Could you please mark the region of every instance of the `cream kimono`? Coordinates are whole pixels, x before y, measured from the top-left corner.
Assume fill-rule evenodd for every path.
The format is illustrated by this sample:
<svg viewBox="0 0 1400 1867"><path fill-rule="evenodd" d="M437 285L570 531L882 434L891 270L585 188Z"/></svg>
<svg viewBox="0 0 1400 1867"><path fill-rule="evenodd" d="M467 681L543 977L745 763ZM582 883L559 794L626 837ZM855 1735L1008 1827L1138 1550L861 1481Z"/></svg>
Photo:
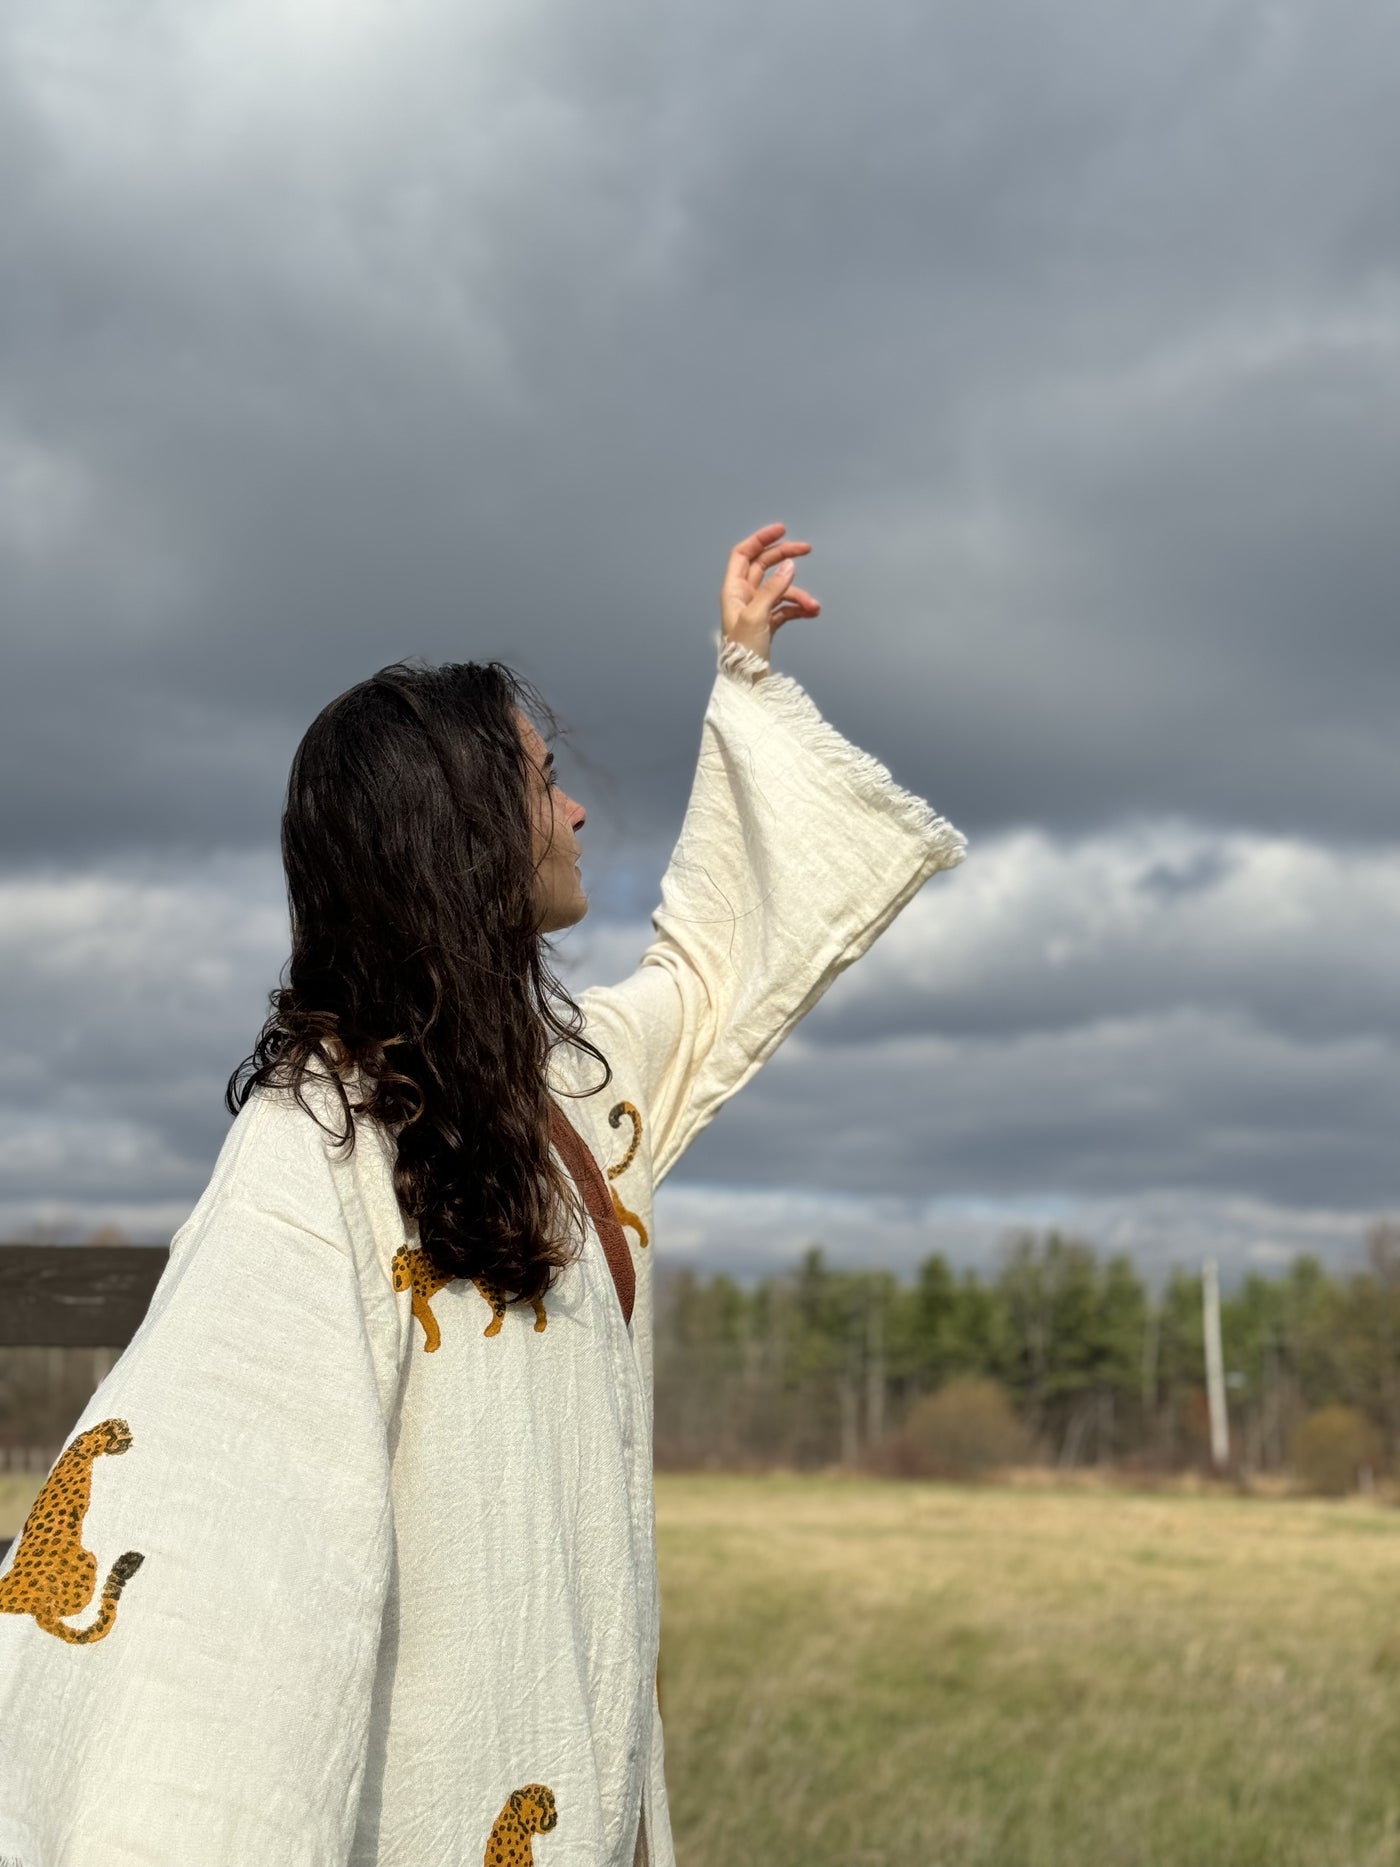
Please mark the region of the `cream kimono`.
<svg viewBox="0 0 1400 1867"><path fill-rule="evenodd" d="M659 1635L651 1460L651 1288L653 1191L703 1127L935 871L961 859L960 835L822 720L800 686L727 647L704 719L697 777L647 952L629 980L582 995L588 1033L614 1071L597 1094L598 1065L573 1049L555 1052L556 1142L595 1214L582 1252L536 1311L468 1283L436 1284L406 1231L391 1187L391 1147L370 1122L347 1157L286 1097L260 1092L233 1124L206 1193L172 1244L170 1262L139 1332L89 1405L0 1577L0 1863L21 1867L668 1867L672 1860L654 1685Z"/></svg>

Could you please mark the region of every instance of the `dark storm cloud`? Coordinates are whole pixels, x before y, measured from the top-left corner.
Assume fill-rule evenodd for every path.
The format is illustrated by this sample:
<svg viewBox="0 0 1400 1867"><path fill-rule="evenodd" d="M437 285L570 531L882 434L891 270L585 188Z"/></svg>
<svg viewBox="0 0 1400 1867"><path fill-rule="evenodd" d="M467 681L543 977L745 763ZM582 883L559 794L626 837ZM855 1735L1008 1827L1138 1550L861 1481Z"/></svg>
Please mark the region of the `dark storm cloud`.
<svg viewBox="0 0 1400 1867"><path fill-rule="evenodd" d="M1244 1197L1288 1240L1279 1210L1394 1204L1399 659L1395 654L1400 363L1395 17L1373 0L1158 4L796 6L500 6L26 4L0 25L0 153L8 188L0 277L0 555L8 629L0 709L2 1215L64 1197L76 1211L144 1213L156 1231L197 1193L223 1130L218 1086L249 1041L285 944L272 846L290 750L326 698L391 658L504 655L535 677L574 728L566 779L585 799L595 918L568 950L581 979L630 965L686 795L711 666L715 587L729 541L774 515L814 539L822 620L784 632L776 649L836 724L975 835L972 862L924 894L687 1160L672 1201L805 1186L850 1200L1074 1196L1129 1238L1133 1203L1192 1188L1192 1225L1245 1239Z"/></svg>
<svg viewBox="0 0 1400 1867"><path fill-rule="evenodd" d="M1261 1030L1244 1018L1182 1013L1083 1026L1055 1035L1032 1033L996 1043L975 1040L891 1039L846 1050L838 1068L814 1069L812 1049L796 1041L696 1148L685 1168L687 1180L766 1186L780 1160L787 1185L835 1185L846 1191L972 1198L991 1185L1007 1196L1119 1195L1170 1187L1251 1195L1287 1204L1330 1203L1377 1211L1400 1205L1392 1139L1400 1122L1400 1046L1375 1036L1306 1047Z"/></svg>
<svg viewBox="0 0 1400 1867"><path fill-rule="evenodd" d="M510 654L538 675L615 773L632 834L657 834L681 803L721 551L739 528L777 509L817 537L827 617L783 650L854 731L966 823L1101 820L1122 808L1384 836L1394 830L1396 665L1388 635L1400 574L1388 494L1396 475L1395 113L1382 105L1400 34L1383 8L1303 6L925 9L886 3L855 16L707 8L668 24L622 5L581 23L546 6L502 19L429 7L287 23L275 9L227 8L197 31L173 8L14 14L5 133L17 197L4 259L3 441L13 646L2 832L14 851L265 838L294 737L328 694L396 654Z"/></svg>

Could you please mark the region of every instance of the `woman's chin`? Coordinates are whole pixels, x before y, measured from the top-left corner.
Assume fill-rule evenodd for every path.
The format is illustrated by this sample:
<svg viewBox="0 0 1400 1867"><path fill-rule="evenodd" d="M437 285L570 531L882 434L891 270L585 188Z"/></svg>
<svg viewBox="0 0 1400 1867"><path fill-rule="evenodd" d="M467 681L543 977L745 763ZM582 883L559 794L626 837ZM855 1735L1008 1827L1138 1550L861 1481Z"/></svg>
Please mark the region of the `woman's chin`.
<svg viewBox="0 0 1400 1867"><path fill-rule="evenodd" d="M581 888L571 902L556 904L541 923L540 931L544 934L554 934L565 930L581 922L589 910L589 898Z"/></svg>

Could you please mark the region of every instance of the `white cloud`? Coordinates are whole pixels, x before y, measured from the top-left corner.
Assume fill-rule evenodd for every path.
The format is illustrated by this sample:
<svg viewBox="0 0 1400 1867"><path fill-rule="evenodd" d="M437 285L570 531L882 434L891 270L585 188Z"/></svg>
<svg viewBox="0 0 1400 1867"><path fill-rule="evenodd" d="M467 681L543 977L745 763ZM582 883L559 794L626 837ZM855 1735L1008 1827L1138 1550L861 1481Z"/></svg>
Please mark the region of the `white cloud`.
<svg viewBox="0 0 1400 1867"><path fill-rule="evenodd" d="M1369 1211L1400 1204L1400 1017L1382 1016L1400 924L1400 855L1392 848L1344 850L1165 823L1064 840L1036 831L983 839L963 869L925 890L698 1143L666 1192L677 1251L794 1250L809 1233L854 1248L867 1233L902 1261L940 1239L959 1251L983 1250L1012 1223L1066 1223L1077 1212L1099 1237L1152 1258L1179 1240L1221 1239L1238 1258L1292 1248L1316 1223L1323 1250L1340 1251ZM271 853L193 864L14 874L0 881L0 1215L171 1217L199 1193L223 1132L222 1081L251 1044L288 941L279 874ZM626 974L651 935L646 920L591 917L561 944L560 965L573 988Z"/></svg>
<svg viewBox="0 0 1400 1867"><path fill-rule="evenodd" d="M18 560L40 560L70 541L90 511L89 489L84 464L11 429L0 427L0 548Z"/></svg>
<svg viewBox="0 0 1400 1867"><path fill-rule="evenodd" d="M12 1230L27 1217L82 1211L104 1220L140 1214L140 1230L189 1208L206 1178L226 1126L222 1083L251 1045L288 946L278 867L271 857L214 856L199 864L11 875L0 878L0 1206Z"/></svg>
<svg viewBox="0 0 1400 1867"><path fill-rule="evenodd" d="M841 1041L848 1029L1010 1032L1088 1024L1118 1017L1192 1010L1218 1012L1286 1034L1400 1036L1400 1005L1393 988L1400 921L1400 845L1335 849L1297 838L1213 831L1186 823L1154 822L1069 839L1032 829L980 842L950 887L929 888L909 906L863 965L842 981L814 1032L814 1041Z"/></svg>
<svg viewBox="0 0 1400 1867"><path fill-rule="evenodd" d="M1373 1209L1340 1210L1291 1206L1218 1195L1150 1191L1116 1200L1051 1198L901 1201L796 1191L670 1183L660 1189L656 1217L657 1264L706 1272L720 1270L745 1281L787 1271L814 1245L840 1269L887 1269L907 1279L926 1258L937 1252L957 1267L992 1276L1009 1239L1023 1232L1055 1230L1089 1242L1106 1254L1128 1254L1151 1282L1158 1283L1174 1268L1194 1272L1208 1255L1216 1258L1228 1283L1257 1270L1268 1275L1303 1253L1315 1255L1337 1268L1362 1268L1366 1230L1379 1214Z"/></svg>

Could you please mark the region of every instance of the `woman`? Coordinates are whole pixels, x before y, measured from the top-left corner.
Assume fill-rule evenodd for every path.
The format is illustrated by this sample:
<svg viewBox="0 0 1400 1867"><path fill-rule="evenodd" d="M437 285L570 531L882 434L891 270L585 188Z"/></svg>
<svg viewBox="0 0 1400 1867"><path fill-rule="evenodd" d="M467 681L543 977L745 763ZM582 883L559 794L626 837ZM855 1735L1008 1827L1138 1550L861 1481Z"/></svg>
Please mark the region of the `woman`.
<svg viewBox="0 0 1400 1867"><path fill-rule="evenodd" d="M0 1860L12 1867L492 1867L621 1867L672 1862L654 1685L658 1630L650 1449L652 1193L696 1135L933 872L961 859L962 838L822 720L798 685L769 671L772 632L819 607L793 580L799 544L773 524L736 546L723 587L720 666L705 716L695 785L643 962L625 983L568 1000L545 969L543 939L587 911L576 865L585 811L559 789L524 686L499 667L390 668L334 702L310 729L293 765L284 828L294 959L257 1049L230 1089L239 1115L134 1341L88 1406L0 1580Z"/></svg>

